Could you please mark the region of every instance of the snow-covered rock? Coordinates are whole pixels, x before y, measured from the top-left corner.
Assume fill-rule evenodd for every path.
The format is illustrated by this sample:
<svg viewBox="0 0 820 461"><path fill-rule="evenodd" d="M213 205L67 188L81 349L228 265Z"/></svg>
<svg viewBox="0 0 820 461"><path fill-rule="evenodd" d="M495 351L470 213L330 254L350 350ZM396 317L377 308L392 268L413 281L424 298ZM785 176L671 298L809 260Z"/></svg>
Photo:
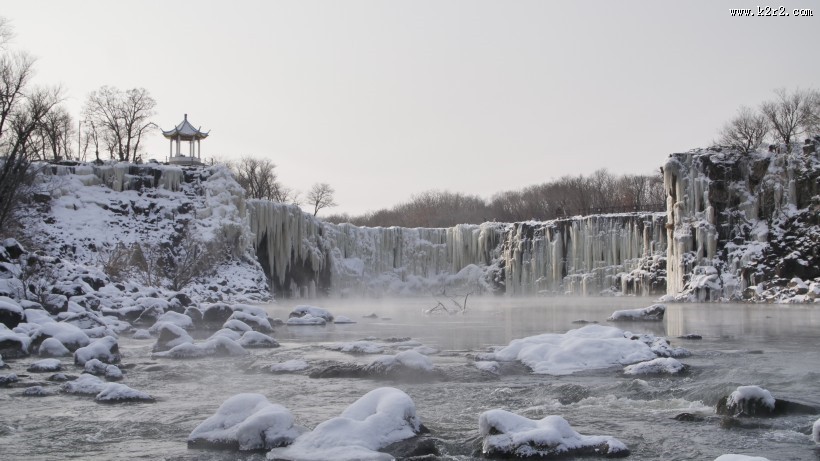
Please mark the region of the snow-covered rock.
<svg viewBox="0 0 820 461"><path fill-rule="evenodd" d="M12 329L26 320L25 312L21 306L14 300L5 296L0 296L0 323L5 325L8 329Z"/></svg>
<svg viewBox="0 0 820 461"><path fill-rule="evenodd" d="M482 371L498 375L500 372L500 364L496 361L476 361L474 364L476 368Z"/></svg>
<svg viewBox="0 0 820 461"><path fill-rule="evenodd" d="M237 310L240 309L246 309L253 306L234 306L235 309L228 321L233 320L238 320L244 322L244 324L248 325L254 330L264 333L268 333L274 331L264 311L260 312L255 310L246 311L248 310Z"/></svg>
<svg viewBox="0 0 820 461"><path fill-rule="evenodd" d="M133 333L132 338L134 339L141 340L152 339L152 335L151 334L147 329L138 329Z"/></svg>
<svg viewBox="0 0 820 461"><path fill-rule="evenodd" d="M107 384L97 377L89 374L82 374L75 380L65 382L61 386L62 391L70 394L93 395L99 394Z"/></svg>
<svg viewBox="0 0 820 461"><path fill-rule="evenodd" d="M155 399L147 393L133 389L123 384L115 383L107 383L109 384L104 384L101 390L95 397L95 401L102 403L144 402L154 402Z"/></svg>
<svg viewBox="0 0 820 461"><path fill-rule="evenodd" d="M115 365L107 364L95 359L91 359L84 364L84 372L97 376L104 376L109 381L117 381L123 379L123 374L120 368Z"/></svg>
<svg viewBox="0 0 820 461"><path fill-rule="evenodd" d="M288 373L302 371L308 369L309 365L306 361L297 359L292 359L284 362L276 363L270 365L269 370L274 373Z"/></svg>
<svg viewBox="0 0 820 461"><path fill-rule="evenodd" d="M245 348L272 348L279 347L279 343L274 338L259 332L250 330L245 332L237 342L241 346Z"/></svg>
<svg viewBox="0 0 820 461"><path fill-rule="evenodd" d="M0 387L5 386L7 386L16 382L19 380L18 376L14 373L10 373L12 374L0 375Z"/></svg>
<svg viewBox="0 0 820 461"><path fill-rule="evenodd" d="M75 351L79 348L89 345L91 341L87 334L81 329L74 325L64 322L53 322L49 323L40 324L31 336L33 344L40 344L47 338L54 338L58 340L70 351Z"/></svg>
<svg viewBox="0 0 820 461"><path fill-rule="evenodd" d="M182 344L193 343L193 339L184 328L172 323L160 322L158 328L155 330L158 335L157 340L152 350L155 352L165 351Z"/></svg>
<svg viewBox="0 0 820 461"><path fill-rule="evenodd" d="M612 321L662 321L666 310L666 306L662 304L654 304L648 307L635 309L621 310L613 312L607 320Z"/></svg>
<svg viewBox="0 0 820 461"><path fill-rule="evenodd" d="M241 334L246 332L253 331L253 330L249 325L242 321L234 318L235 319L230 319L225 322L222 327L228 329L233 330Z"/></svg>
<svg viewBox="0 0 820 461"><path fill-rule="evenodd" d="M655 359L631 365L624 368L624 373L630 375L659 374L679 374L685 370L685 366L680 362L673 358L657 358Z"/></svg>
<svg viewBox="0 0 820 461"><path fill-rule="evenodd" d="M45 357L62 357L71 355L71 353L57 338L51 337L45 339L40 345L38 349L38 355Z"/></svg>
<svg viewBox="0 0 820 461"><path fill-rule="evenodd" d="M209 356L241 356L249 354L241 345L225 336L216 336L200 343L189 343L181 344L172 348L167 351L154 353L153 356L157 357L181 359L190 358L197 358Z"/></svg>
<svg viewBox="0 0 820 461"><path fill-rule="evenodd" d="M77 349L74 354L74 360L76 365L84 366L87 361L93 359L97 359L103 362L111 364L118 363L121 358L118 343L114 337L108 336L96 340L87 346Z"/></svg>
<svg viewBox="0 0 820 461"><path fill-rule="evenodd" d="M511 341L509 345L493 353L494 360L503 361L519 360L537 374L565 375L579 371L606 368L619 365L626 365L657 358L657 356L645 342L627 338L628 333L617 328L593 324L561 334L544 334Z"/></svg>
<svg viewBox="0 0 820 461"><path fill-rule="evenodd" d="M244 393L235 395L222 403L215 413L197 426L187 438L189 447L225 448L237 450L249 450L268 449L288 445L307 429L294 425L293 415L281 405L271 403L262 394Z"/></svg>
<svg viewBox="0 0 820 461"><path fill-rule="evenodd" d="M353 341L353 342L329 344L324 347L328 349L342 352L358 354L381 354L384 350L384 346L372 341Z"/></svg>
<svg viewBox="0 0 820 461"><path fill-rule="evenodd" d="M289 318L301 318L309 316L316 317L324 319L328 323L332 323L334 320L334 316L330 312L325 309L313 306L307 305L301 305L294 308L289 315Z"/></svg>
<svg viewBox="0 0 820 461"><path fill-rule="evenodd" d="M426 380L437 378L440 374L435 368L430 358L412 350L406 350L393 355L384 355L376 357L366 364L351 364L347 363L332 365L320 370L315 371L309 375L313 378L340 378L338 377L381 379L397 379L413 381Z"/></svg>
<svg viewBox="0 0 820 461"><path fill-rule="evenodd" d="M717 411L722 414L754 416L758 415L762 416L766 415L770 415L775 411L776 400L769 391L758 386L751 385L749 386L740 386L727 397L718 401Z"/></svg>
<svg viewBox="0 0 820 461"><path fill-rule="evenodd" d="M356 323L356 322L348 317L344 316L336 316L334 319L334 323L337 324L351 324Z"/></svg>
<svg viewBox="0 0 820 461"><path fill-rule="evenodd" d="M609 436L584 436L575 431L563 417L551 415L539 420L533 420L499 409L483 412L479 418L479 432L483 440L482 450L485 455L494 456L515 456L519 458L594 455L610 457L617 456L626 456L629 452L627 446L616 438Z"/></svg>
<svg viewBox="0 0 820 461"><path fill-rule="evenodd" d="M286 459L306 461L323 461L331 459L338 461L369 460L393 460L392 455L376 451L398 441L414 437L422 431L421 422L416 414L415 404L407 394L395 388L383 387L369 392L347 408L340 416L321 423L314 430L299 437L288 447L274 449L266 455L268 459Z"/></svg>
<svg viewBox="0 0 820 461"><path fill-rule="evenodd" d="M324 326L327 322L324 318L315 316L306 313L303 317L291 317L287 320L286 324L290 326Z"/></svg>
<svg viewBox="0 0 820 461"><path fill-rule="evenodd" d="M7 329L4 325L0 324L0 355L1 355L7 358L17 358L26 356L30 353L31 339L28 335L14 332Z"/></svg>
<svg viewBox="0 0 820 461"><path fill-rule="evenodd" d="M164 313L158 317L156 321L149 330L150 333L157 333L161 326L166 323L175 325L185 330L190 330L194 328L194 324L193 319L187 315L171 311Z"/></svg>
<svg viewBox="0 0 820 461"><path fill-rule="evenodd" d="M43 386L37 385L28 387L23 391L22 395L26 397L44 397L54 395L56 392Z"/></svg>
<svg viewBox="0 0 820 461"><path fill-rule="evenodd" d="M61 370L62 368L61 362L57 359L51 358L43 359L32 363L27 369L27 371L32 372L56 372Z"/></svg>

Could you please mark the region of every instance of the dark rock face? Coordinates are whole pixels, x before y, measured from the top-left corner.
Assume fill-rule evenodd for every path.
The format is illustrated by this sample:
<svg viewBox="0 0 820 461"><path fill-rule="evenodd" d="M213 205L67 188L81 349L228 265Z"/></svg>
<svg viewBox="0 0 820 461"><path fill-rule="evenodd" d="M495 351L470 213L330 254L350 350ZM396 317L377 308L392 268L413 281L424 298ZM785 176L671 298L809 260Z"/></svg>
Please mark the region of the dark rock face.
<svg viewBox="0 0 820 461"><path fill-rule="evenodd" d="M206 324L218 328L228 320L233 313L233 309L229 305L222 303L218 303L210 306L206 307L202 313L202 321Z"/></svg>
<svg viewBox="0 0 820 461"><path fill-rule="evenodd" d="M18 358L27 356L29 353L28 344L21 339L13 337L6 337L0 340L0 356L7 358Z"/></svg>
<svg viewBox="0 0 820 461"><path fill-rule="evenodd" d="M806 156L799 153L757 152L747 155L725 149L706 149L683 154L673 154L664 166L665 185L670 203L669 244L667 248L668 294L686 299L702 301L729 299L773 302L791 298L798 294L787 285L795 276L807 282L820 278L820 265L810 263L820 259L820 204L816 201L820 193L820 162L815 155Z"/></svg>
<svg viewBox="0 0 820 461"><path fill-rule="evenodd" d="M25 322L25 313L20 310L10 308L8 309L4 309L1 300L0 303L0 322L4 325L10 330L18 326L20 323Z"/></svg>

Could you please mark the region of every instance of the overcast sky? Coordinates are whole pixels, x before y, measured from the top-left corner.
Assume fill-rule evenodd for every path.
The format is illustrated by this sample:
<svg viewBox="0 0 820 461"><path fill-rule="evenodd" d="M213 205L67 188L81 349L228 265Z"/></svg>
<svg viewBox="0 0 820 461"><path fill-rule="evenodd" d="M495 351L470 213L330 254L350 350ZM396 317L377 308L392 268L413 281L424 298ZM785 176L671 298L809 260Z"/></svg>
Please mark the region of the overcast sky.
<svg viewBox="0 0 820 461"><path fill-rule="evenodd" d="M494 193L605 168L614 173L654 173L668 154L710 145L721 125L743 104L754 106L771 96L773 88L819 88L820 3L813 1L779 1L777 7L814 9L815 17L730 17L729 8L756 8L759 2L735 1L395 1L78 1L0 0L0 15L11 21L16 36L12 45L37 57L37 83L63 85L68 109L77 117L88 93L106 84L122 89L145 87L157 101L155 123L168 130L188 113L191 122L212 133L202 144L202 156L226 159L249 155L273 159L284 184L305 192L315 182L329 182L336 190L337 212L360 213L394 205L425 189L443 189L489 197ZM149 158L166 159L169 144L158 132L145 142Z"/></svg>

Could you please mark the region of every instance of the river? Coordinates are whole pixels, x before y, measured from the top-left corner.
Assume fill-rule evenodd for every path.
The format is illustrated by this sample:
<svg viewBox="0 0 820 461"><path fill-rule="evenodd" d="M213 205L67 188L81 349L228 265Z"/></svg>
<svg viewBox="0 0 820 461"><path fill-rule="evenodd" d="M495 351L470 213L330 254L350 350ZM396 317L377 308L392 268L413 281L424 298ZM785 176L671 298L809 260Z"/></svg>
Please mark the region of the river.
<svg viewBox="0 0 820 461"><path fill-rule="evenodd" d="M690 368L683 376L627 376L618 368L559 376L533 375L525 370L500 377L480 371L473 365L475 355L523 337L578 328L577 320L602 322L615 310L649 306L653 300L640 298L527 298L488 297L468 299L466 312L453 315L422 313L437 304L432 298L368 300L318 300L310 303L357 322L324 326L278 326L273 334L282 347L271 349L253 349L248 357L180 360L151 358L152 340L137 340L124 335L119 340L126 375L122 383L155 396L157 403L106 405L94 403L93 398L62 394L43 397L23 397L21 387L0 388L0 458L10 460L44 460L69 459L264 460L264 453L242 453L186 448L186 438L196 425L214 413L223 401L240 392L258 392L291 410L300 425L311 427L337 415L366 392L385 385L401 389L414 400L419 417L437 441L442 459L475 460L479 448L478 417L483 411L500 408L537 420L551 414L561 415L582 435L613 435L630 447L632 460L712 460L724 453L739 453L777 460L820 459L820 452L807 434L819 414L755 420L746 427L726 427L714 413L715 402L741 385L760 385L778 398L820 407L820 359L820 311L811 305L669 304L664 321L619 323L614 325L629 331L664 336L693 354L680 360ZM306 372L277 375L264 370L271 364L291 359L305 360L314 370L336 362L365 362L373 357L327 350L326 344L370 338L408 337L440 351L430 357L445 378L426 382L404 382L343 378L311 379ZM22 382L45 383L46 374L27 373L25 369L36 357L5 362ZM285 319L296 302L286 301L265 306L271 317ZM682 412L703 416L700 422L683 422L673 418ZM68 357L61 362L70 374L80 374ZM701 334L702 340L678 339L683 334Z"/></svg>

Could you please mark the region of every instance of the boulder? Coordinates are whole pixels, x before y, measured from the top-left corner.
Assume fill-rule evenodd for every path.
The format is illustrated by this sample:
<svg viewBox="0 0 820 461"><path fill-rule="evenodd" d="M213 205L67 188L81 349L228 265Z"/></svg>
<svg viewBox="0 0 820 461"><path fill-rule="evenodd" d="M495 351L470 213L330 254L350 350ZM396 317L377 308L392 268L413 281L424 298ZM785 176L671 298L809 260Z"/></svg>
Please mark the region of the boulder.
<svg viewBox="0 0 820 461"><path fill-rule="evenodd" d="M3 327L0 330L0 355L6 358L17 358L29 355L31 346L31 340L28 335L16 333Z"/></svg>
<svg viewBox="0 0 820 461"><path fill-rule="evenodd" d="M61 343L59 339L55 338L46 338L37 350L37 354L41 357L65 357L71 355L71 351Z"/></svg>
<svg viewBox="0 0 820 461"><path fill-rule="evenodd" d="M109 364L119 363L121 358L117 341L114 337L107 336L96 340L87 346L77 349L74 354L74 360L76 365L84 366L86 362L92 359L96 359Z"/></svg>
<svg viewBox="0 0 820 461"><path fill-rule="evenodd" d="M156 401L153 397L146 393L131 388L125 385L116 383L109 383L104 385L100 391L95 397L95 401L101 403L143 402L150 403Z"/></svg>
<svg viewBox="0 0 820 461"><path fill-rule="evenodd" d="M775 399L769 391L758 386L739 386L733 393L720 399L715 409L718 414L736 417L775 417L790 414L815 414L820 410L813 406L781 399Z"/></svg>
<svg viewBox="0 0 820 461"><path fill-rule="evenodd" d="M551 415L539 420L534 420L500 409L483 412L479 418L479 432L483 440L482 451L485 456L512 456L520 458L541 457L569 457L585 455L593 455L611 457L626 457L629 453L627 446L619 440L610 436L584 436L575 431L563 417Z"/></svg>
<svg viewBox="0 0 820 461"><path fill-rule="evenodd" d="M157 341L152 350L156 352L166 351L176 346L187 343L194 343L193 339L184 329L177 325L169 323L162 323L157 330L158 336Z"/></svg>
<svg viewBox="0 0 820 461"><path fill-rule="evenodd" d="M288 445L307 429L294 425L294 419L291 413L281 405L271 403L261 394L244 393L235 395L222 403L215 413L197 426L187 438L188 446L194 448L217 448L247 451L252 450L269 449Z"/></svg>
<svg viewBox="0 0 820 461"><path fill-rule="evenodd" d="M645 308L614 311L607 320L610 321L662 321L666 310L666 306L662 304L655 304Z"/></svg>
<svg viewBox="0 0 820 461"><path fill-rule="evenodd" d="M215 327L217 328L226 322L230 318L233 313L231 307L223 303L216 303L204 308L202 312L202 319L206 327Z"/></svg>
<svg viewBox="0 0 820 461"><path fill-rule="evenodd" d="M289 318L301 318L307 316L322 318L326 323L332 323L334 320L334 316L328 311L322 308L306 305L301 305L295 307L289 315Z"/></svg>
<svg viewBox="0 0 820 461"><path fill-rule="evenodd" d="M5 296L0 296L0 324L5 325L8 329L12 329L16 327L21 323L26 321L25 313L22 307L17 302L10 298Z"/></svg>
<svg viewBox="0 0 820 461"><path fill-rule="evenodd" d="M49 358L47 359L43 359L32 363L27 369L28 372L47 372L51 373L60 371L62 369L62 365L58 359Z"/></svg>
<svg viewBox="0 0 820 461"><path fill-rule="evenodd" d="M340 416L321 423L310 432L298 437L289 447L275 448L268 454L268 459L332 459L338 461L369 459L367 460L394 459L391 455L379 451L392 444L415 437L423 432L423 427L416 413L415 405L411 398L401 390L389 387L382 387L370 391L343 411Z"/></svg>

